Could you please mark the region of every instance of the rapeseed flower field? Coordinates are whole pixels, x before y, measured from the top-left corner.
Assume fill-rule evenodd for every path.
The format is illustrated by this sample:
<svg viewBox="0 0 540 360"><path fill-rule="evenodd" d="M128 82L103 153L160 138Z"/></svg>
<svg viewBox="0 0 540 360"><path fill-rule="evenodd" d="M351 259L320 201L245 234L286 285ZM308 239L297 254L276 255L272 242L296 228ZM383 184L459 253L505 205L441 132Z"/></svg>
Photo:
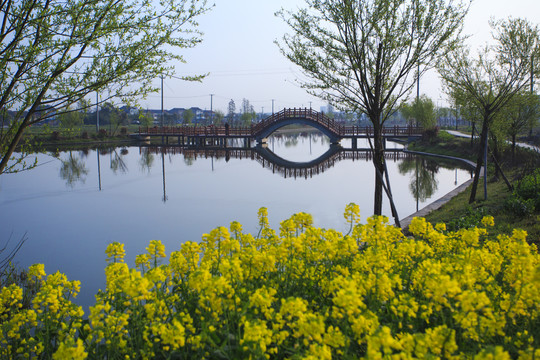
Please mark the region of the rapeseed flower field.
<svg viewBox="0 0 540 360"><path fill-rule="evenodd" d="M24 288L14 285L3 287L0 294L0 358L89 359L480 359L540 359L540 257L535 246L527 244L525 231L515 230L512 236L490 236L493 217L484 217L481 227L448 232L443 224L434 225L416 217L408 228L413 236L405 237L401 230L389 225L387 217L372 217L361 225L358 205L348 204L343 217L350 225L348 234L314 227L310 214L299 213L282 222L278 232L269 227L267 209L261 208L258 214L260 228L256 236L243 232L241 224L234 222L203 235L201 243L187 242L168 256L161 241L151 240L146 253L138 256L132 267L124 262L124 244L112 243L107 248L106 287L96 295L96 301L85 318L82 308L72 303L82 285L60 273L47 275L43 265L37 264L28 268L28 274L38 289L29 307L23 306Z"/></svg>

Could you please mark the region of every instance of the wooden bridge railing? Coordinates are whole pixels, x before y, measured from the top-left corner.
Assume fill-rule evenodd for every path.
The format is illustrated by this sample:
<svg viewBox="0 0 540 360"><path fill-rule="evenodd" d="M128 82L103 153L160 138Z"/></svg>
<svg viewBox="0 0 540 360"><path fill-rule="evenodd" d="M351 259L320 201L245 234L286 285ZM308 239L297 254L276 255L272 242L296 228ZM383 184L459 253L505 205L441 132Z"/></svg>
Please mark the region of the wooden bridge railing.
<svg viewBox="0 0 540 360"><path fill-rule="evenodd" d="M216 126L212 125L206 126L193 126L165 127L139 128L139 135L184 136L208 136L255 137L265 129L276 123L288 119L304 119L312 121L324 127L333 133L338 137L349 137L373 135L374 131L372 126L341 125L334 120L319 112L306 108L284 109L272 115L249 127ZM386 136L405 136L420 135L423 131L421 127L405 126L399 126L383 127L382 134Z"/></svg>

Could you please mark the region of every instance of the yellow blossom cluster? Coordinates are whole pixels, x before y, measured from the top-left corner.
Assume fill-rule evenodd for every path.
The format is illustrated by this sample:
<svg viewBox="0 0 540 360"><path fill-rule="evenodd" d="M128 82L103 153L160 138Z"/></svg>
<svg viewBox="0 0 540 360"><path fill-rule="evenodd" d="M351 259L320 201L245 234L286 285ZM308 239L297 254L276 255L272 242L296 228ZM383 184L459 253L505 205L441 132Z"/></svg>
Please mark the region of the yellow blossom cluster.
<svg viewBox="0 0 540 360"><path fill-rule="evenodd" d="M310 214L299 213L282 222L278 233L270 228L265 207L258 211L260 229L257 235L245 234L238 222L231 223L230 228L220 227L202 236L202 242L186 242L167 258L164 245L158 240L151 241L145 254L138 255L133 268L124 262L123 244L113 243L107 247L106 287L99 292L87 318L72 301L81 285L58 273L46 276L43 265L33 265L27 273L39 287L30 309L22 306L23 290L15 284L2 288L0 294L0 358L106 359L339 359L344 358L377 359L540 359L540 257L535 246L527 244L525 231L517 230L510 236L491 236L486 228L493 226L493 217L484 217L482 227L449 232L443 224L432 225L421 218L415 218L408 228L413 236L405 237L401 230L389 225L386 217L371 217L362 225L357 205L348 204L343 217L351 227L346 235L331 229L315 228Z"/></svg>

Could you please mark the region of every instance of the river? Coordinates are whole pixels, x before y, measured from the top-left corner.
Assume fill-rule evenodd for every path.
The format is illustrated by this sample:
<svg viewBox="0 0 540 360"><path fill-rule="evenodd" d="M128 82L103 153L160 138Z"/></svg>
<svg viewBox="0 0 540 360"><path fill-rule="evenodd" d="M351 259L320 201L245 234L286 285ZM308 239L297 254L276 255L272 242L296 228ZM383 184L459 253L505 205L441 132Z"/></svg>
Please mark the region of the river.
<svg viewBox="0 0 540 360"><path fill-rule="evenodd" d="M284 159L305 164L295 169L284 169L268 159L265 153L242 149L227 152L199 151L171 148L124 147L105 150L85 150L38 154L38 166L33 170L0 176L0 247L10 239L10 247L23 237L27 239L16 257L16 262L23 267L44 262L47 273L64 272L70 280L81 280L81 293L76 302L86 307L94 302L93 295L104 287L105 247L116 240L125 244L127 263L133 265L136 254L143 253L150 240L159 239L165 244L167 253L178 250L184 241L200 241L201 235L219 226L228 226L231 221L239 221L247 232L257 232L257 209L267 206L271 225L279 230L279 222L300 211L311 213L316 226L346 231L347 226L342 214L349 201L360 205L363 223L373 210L374 169L367 152L336 152L322 164L310 167L306 164L328 153L330 148L327 138L319 134L306 134L271 137L266 150ZM428 158L410 157L399 159L399 152L389 154L388 169L399 217L404 218L471 178L470 171L460 168L460 164L441 163ZM390 217L390 208L385 198L383 212ZM401 145L389 142L388 149L399 150Z"/></svg>

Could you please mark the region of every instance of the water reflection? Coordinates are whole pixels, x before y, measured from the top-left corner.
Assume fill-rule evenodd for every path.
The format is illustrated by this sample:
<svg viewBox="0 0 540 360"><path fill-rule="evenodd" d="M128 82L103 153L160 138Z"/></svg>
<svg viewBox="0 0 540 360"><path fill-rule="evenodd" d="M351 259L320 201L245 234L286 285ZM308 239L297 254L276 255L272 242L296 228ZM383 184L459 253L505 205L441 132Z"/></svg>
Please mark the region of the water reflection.
<svg viewBox="0 0 540 360"><path fill-rule="evenodd" d="M370 149L346 149L338 145L331 145L326 152L313 160L307 161L293 161L285 159L266 147L259 146L252 148L199 148L175 146L152 146L147 145L139 147L142 159L161 154L178 155L182 155L186 164L190 166L198 159L224 160L228 162L230 159L247 160L257 161L262 167L269 170L273 173L278 174L285 178L292 178L294 179L303 178L307 179L323 173L330 168L334 167L338 162L345 160L350 160L355 161L359 160L372 161L372 153ZM405 159L414 158L415 156L401 151L401 150L387 150L385 154L387 160L395 162Z"/></svg>
<svg viewBox="0 0 540 360"><path fill-rule="evenodd" d="M409 186L412 195L419 201L424 201L432 196L438 188L438 183L435 175L438 173L439 167L435 161L425 158L417 157L413 159L406 159L398 165L398 169L401 174L411 174L411 180Z"/></svg>
<svg viewBox="0 0 540 360"><path fill-rule="evenodd" d="M128 154L128 150L126 148L122 148L119 153L117 149L113 149L110 153L110 167L116 175L119 172L123 173L127 173L128 169L128 168L124 159L124 157Z"/></svg>
<svg viewBox="0 0 540 360"><path fill-rule="evenodd" d="M86 176L89 171L86 167L85 163L78 155L74 155L72 151L69 151L69 155L67 160L61 160L60 177L66 181L66 185L73 188L77 182L82 182L83 184L86 180Z"/></svg>
<svg viewBox="0 0 540 360"><path fill-rule="evenodd" d="M141 156L139 161L139 165L142 172L147 172L147 174L150 174L151 170L154 160L154 156L152 152L144 151L140 152Z"/></svg>

